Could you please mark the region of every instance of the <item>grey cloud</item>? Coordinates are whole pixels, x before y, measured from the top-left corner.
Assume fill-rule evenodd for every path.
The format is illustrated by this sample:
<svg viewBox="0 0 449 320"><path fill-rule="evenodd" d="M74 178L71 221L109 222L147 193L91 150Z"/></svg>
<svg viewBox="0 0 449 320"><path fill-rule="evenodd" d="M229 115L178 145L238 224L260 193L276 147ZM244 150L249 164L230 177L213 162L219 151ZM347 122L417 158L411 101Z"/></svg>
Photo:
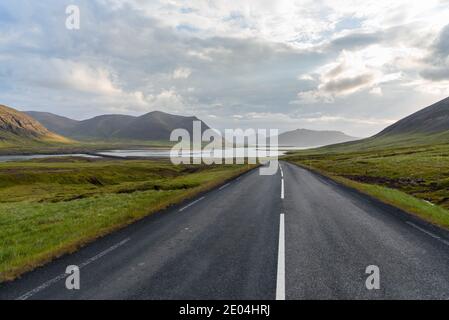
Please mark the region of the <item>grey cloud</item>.
<svg viewBox="0 0 449 320"><path fill-rule="evenodd" d="M345 67L344 63L342 63L340 64L328 72L326 74L327 77L331 77L332 78L337 76L343 72L345 68Z"/></svg>
<svg viewBox="0 0 449 320"><path fill-rule="evenodd" d="M434 53L444 59L445 58L449 55L449 25L448 23L443 29L440 33L440 34L434 46Z"/></svg>
<svg viewBox="0 0 449 320"><path fill-rule="evenodd" d="M428 80L436 81L440 81L449 79L449 66L445 66L447 67L435 67L425 70L421 71L420 74L422 77Z"/></svg>
<svg viewBox="0 0 449 320"><path fill-rule="evenodd" d="M449 24L440 31L440 33L430 48L430 52L428 56L423 61L426 65L425 69L419 72L420 76L427 80L436 81L449 80Z"/></svg>
<svg viewBox="0 0 449 320"><path fill-rule="evenodd" d="M336 80L332 80L326 83L323 87L324 90L333 93L337 93L350 91L355 90L366 85L370 83L374 80L374 75L368 73L357 76L348 78L344 78Z"/></svg>
<svg viewBox="0 0 449 320"><path fill-rule="evenodd" d="M383 39L382 35L377 33L352 33L335 39L328 44L326 48L328 50L352 50L368 46L369 45L381 42Z"/></svg>
<svg viewBox="0 0 449 320"><path fill-rule="evenodd" d="M419 25L412 23L409 24L396 26L387 28L373 32L367 32L353 31L345 35L333 39L323 46L324 50L348 50L348 51L360 49L375 44L396 45L400 43L406 44L412 47L425 47L431 44L430 42L429 35L425 34L413 34L413 38L409 36L414 30L419 28Z"/></svg>

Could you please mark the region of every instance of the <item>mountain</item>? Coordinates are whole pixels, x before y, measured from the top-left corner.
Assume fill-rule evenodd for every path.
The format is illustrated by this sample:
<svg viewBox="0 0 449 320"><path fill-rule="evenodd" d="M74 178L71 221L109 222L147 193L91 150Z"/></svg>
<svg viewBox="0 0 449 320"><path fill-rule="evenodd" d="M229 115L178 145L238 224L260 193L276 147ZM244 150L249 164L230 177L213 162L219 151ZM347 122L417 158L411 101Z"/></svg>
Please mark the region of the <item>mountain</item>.
<svg viewBox="0 0 449 320"><path fill-rule="evenodd" d="M432 134L447 131L449 130L449 97L421 110L399 121L388 127L374 137L382 137L409 134Z"/></svg>
<svg viewBox="0 0 449 320"><path fill-rule="evenodd" d="M157 111L155 111L136 118L127 125L117 131L113 135L113 137L125 139L133 139L137 140L141 139L150 140L169 140L171 132L176 129L179 128L187 129L191 134L193 131L193 121L201 121L196 117L188 117L173 115ZM202 121L202 128L203 131L210 128Z"/></svg>
<svg viewBox="0 0 449 320"><path fill-rule="evenodd" d="M43 143L69 143L69 140L61 136L50 131L40 123L28 115L24 113L3 105L0 105L0 145L10 145L19 146L24 144Z"/></svg>
<svg viewBox="0 0 449 320"><path fill-rule="evenodd" d="M25 113L38 121L44 125L48 130L58 133L62 135L66 135L74 127L75 127L78 121L46 112L28 111L24 112Z"/></svg>
<svg viewBox="0 0 449 320"><path fill-rule="evenodd" d="M66 135L81 138L92 138L107 139L112 137L115 132L128 126L130 122L134 121L134 117L130 116L122 115L102 115L86 120L77 122L77 123L74 127L70 129Z"/></svg>
<svg viewBox="0 0 449 320"><path fill-rule="evenodd" d="M331 144L340 143L344 142L357 140L359 138L352 137L347 135L342 132L338 131L319 131L304 129L297 129L297 130L286 132L279 135L278 140L279 145L285 146L306 147L310 147L323 146Z"/></svg>
<svg viewBox="0 0 449 320"><path fill-rule="evenodd" d="M440 144L449 142L449 97L420 110L398 121L372 137L356 141L333 145L322 148L322 151L329 152L340 152L392 148L416 146L423 145Z"/></svg>
<svg viewBox="0 0 449 320"><path fill-rule="evenodd" d="M189 117L174 115L158 111L154 111L137 117L126 115L103 115L82 121L78 121L49 113L39 112L29 112L27 113L52 130L60 134L77 139L94 139L107 140L111 139L128 140L168 141L173 130L178 128L185 129L192 135L193 129L193 121L201 121L202 125L202 131L209 129L209 126L196 117Z"/></svg>

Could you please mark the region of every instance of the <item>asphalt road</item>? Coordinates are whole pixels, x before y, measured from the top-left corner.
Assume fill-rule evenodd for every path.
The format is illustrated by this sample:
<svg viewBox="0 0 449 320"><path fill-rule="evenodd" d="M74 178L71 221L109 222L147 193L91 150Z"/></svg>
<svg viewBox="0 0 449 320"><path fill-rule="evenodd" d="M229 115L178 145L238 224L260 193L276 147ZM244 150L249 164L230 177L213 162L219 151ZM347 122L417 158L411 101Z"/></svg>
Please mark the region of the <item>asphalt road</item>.
<svg viewBox="0 0 449 320"><path fill-rule="evenodd" d="M254 170L224 186L178 206L151 216L99 240L71 255L67 255L12 282L0 285L0 299L285 299L449 299L449 234L407 214L296 166L282 162L282 169L274 176L260 176L258 170ZM81 290L68 290L65 286L65 268L70 265L80 266ZM371 265L379 267L380 290L368 290L365 284L367 277L366 268Z"/></svg>

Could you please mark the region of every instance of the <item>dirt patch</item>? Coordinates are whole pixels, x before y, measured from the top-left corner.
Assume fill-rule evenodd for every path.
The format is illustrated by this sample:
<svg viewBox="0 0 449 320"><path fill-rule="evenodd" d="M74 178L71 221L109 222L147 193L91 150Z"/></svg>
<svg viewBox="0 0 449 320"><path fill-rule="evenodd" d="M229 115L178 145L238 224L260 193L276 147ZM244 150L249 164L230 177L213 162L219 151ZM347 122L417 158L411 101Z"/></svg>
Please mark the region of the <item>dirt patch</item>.
<svg viewBox="0 0 449 320"><path fill-rule="evenodd" d="M87 181L91 184L98 186L104 186L103 182L102 182L96 177L95 176L87 178Z"/></svg>
<svg viewBox="0 0 449 320"><path fill-rule="evenodd" d="M363 183L371 184L375 184L385 186L392 188L399 189L404 187L417 186L421 186L425 184L425 180L420 178L396 178L396 179L384 177L365 176L357 175L342 175L346 178L355 181Z"/></svg>

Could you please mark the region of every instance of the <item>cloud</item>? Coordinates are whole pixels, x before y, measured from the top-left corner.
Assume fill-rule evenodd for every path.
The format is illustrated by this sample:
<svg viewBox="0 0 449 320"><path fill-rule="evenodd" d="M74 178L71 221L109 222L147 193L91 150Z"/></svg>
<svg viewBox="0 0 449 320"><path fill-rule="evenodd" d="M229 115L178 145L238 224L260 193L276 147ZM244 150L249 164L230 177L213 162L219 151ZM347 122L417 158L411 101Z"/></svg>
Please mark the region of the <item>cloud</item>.
<svg viewBox="0 0 449 320"><path fill-rule="evenodd" d="M181 67L176 69L175 70L173 73L173 78L176 79L185 79L189 78L192 72L192 70L188 68L185 68Z"/></svg>
<svg viewBox="0 0 449 320"><path fill-rule="evenodd" d="M444 60L448 58L449 52L449 25L448 23L441 31L433 47L434 51L434 54L438 56L442 59Z"/></svg>
<svg viewBox="0 0 449 320"><path fill-rule="evenodd" d="M422 77L428 80L435 81L449 80L449 63L448 66L438 67L429 67L429 69L421 71L420 74Z"/></svg>
<svg viewBox="0 0 449 320"><path fill-rule="evenodd" d="M311 90L306 90L298 93L297 100L293 100L290 104L302 104L333 103L337 97L349 96L362 90L370 89L370 93L374 93L378 94L382 92L381 85L391 81L397 80L401 77L401 73L391 73L383 72L382 67L387 61L379 60L378 56L372 55L371 50L360 50L353 52L343 51L336 61L320 67L312 73L305 76L311 79L315 78L318 84L316 88Z"/></svg>
<svg viewBox="0 0 449 320"><path fill-rule="evenodd" d="M335 80L331 80L322 85L323 90L330 93L339 94L349 94L357 91L365 87L370 86L374 83L375 75L371 73L367 73L359 75L353 77L343 78L339 78Z"/></svg>
<svg viewBox="0 0 449 320"><path fill-rule="evenodd" d="M437 82L442 81L449 80L449 24L444 27L436 38L433 43L429 49L429 53L423 60L424 65L419 73L421 77L427 80Z"/></svg>
<svg viewBox="0 0 449 320"><path fill-rule="evenodd" d="M385 0L368 3L353 0L291 1L244 1L230 0L200 1L78 0L81 11L81 30L73 32L64 28L66 2L19 0L0 4L2 13L0 43L0 102L30 109L49 111L76 118L85 118L103 113L120 112L138 114L154 110L207 117L213 126L221 127L235 125L233 115L243 116L237 123L249 126L272 126L293 128L300 125L323 129L342 128L358 136L364 135L364 128L356 122L332 121L304 121L315 111L328 118L337 117L352 119L397 119L447 94L447 56L449 3L436 0L401 0L393 2ZM369 126L371 132L382 129L383 122Z"/></svg>

